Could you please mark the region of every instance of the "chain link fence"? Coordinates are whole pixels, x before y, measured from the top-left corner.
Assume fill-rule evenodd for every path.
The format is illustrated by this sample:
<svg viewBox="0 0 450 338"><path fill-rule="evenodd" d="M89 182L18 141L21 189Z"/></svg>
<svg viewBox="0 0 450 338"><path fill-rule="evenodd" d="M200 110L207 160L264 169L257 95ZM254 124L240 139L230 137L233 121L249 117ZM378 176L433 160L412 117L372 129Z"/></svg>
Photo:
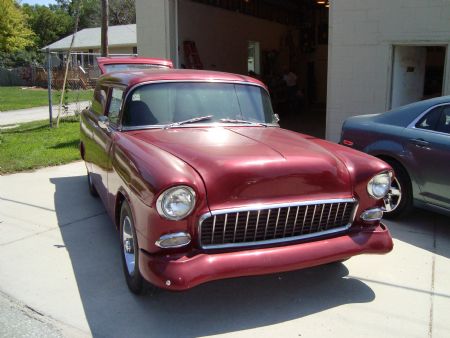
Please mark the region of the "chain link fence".
<svg viewBox="0 0 450 338"><path fill-rule="evenodd" d="M97 63L97 58L101 55L97 53L72 52L68 56L66 52L54 52L42 51L42 62L38 62L24 66L7 68L0 68L1 79L0 86L15 86L30 87L34 90L48 91L48 101L53 119L59 114L61 101L61 117L78 114L89 105L93 95L93 90L97 80L100 75L100 70ZM137 56L136 54L112 54L111 57L128 57ZM62 92L65 76L67 61L69 63L64 95Z"/></svg>

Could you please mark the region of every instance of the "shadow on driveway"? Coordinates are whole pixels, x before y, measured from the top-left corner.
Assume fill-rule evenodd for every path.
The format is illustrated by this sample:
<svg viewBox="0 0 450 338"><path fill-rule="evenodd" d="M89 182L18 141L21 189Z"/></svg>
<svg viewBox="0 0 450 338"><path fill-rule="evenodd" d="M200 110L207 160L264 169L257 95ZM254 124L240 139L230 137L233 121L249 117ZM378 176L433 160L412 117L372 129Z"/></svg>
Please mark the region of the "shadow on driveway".
<svg viewBox="0 0 450 338"><path fill-rule="evenodd" d="M202 285L186 292L174 293L164 291L136 297L128 291L123 275L120 258L118 235L111 221L106 214L100 202L89 195L85 175L76 177L52 178L51 182L55 185L55 206L62 236L71 260L86 318L94 336L107 336L128 337L132 336L179 337L194 337L225 333L271 325L303 317L345 304L371 302L376 298L371 288L359 280L348 277L348 271L344 264L332 264L288 273L217 281ZM77 221L68 221L77 215ZM82 210L82 204L90 206ZM84 203L80 203L80 199L85 199Z"/></svg>
<svg viewBox="0 0 450 338"><path fill-rule="evenodd" d="M388 226L391 233L394 238L431 252L450 259L450 217L436 213L416 208L412 212L405 216L393 221L384 221Z"/></svg>

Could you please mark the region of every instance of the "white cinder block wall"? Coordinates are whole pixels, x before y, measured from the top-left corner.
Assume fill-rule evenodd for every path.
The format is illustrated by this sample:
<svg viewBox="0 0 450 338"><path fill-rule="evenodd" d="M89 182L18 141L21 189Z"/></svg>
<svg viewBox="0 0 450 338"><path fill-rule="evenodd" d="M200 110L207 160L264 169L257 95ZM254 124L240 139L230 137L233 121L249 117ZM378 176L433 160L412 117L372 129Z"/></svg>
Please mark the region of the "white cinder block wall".
<svg viewBox="0 0 450 338"><path fill-rule="evenodd" d="M382 112L388 109L390 104L391 74L393 51L393 45L421 45L425 46L438 45L447 46L446 63L444 78L444 95L450 95L450 52L448 47L450 43L450 0L335 0L331 2L330 15L330 27L328 60L327 121L327 139L338 142L343 121L349 116Z"/></svg>
<svg viewBox="0 0 450 338"><path fill-rule="evenodd" d="M175 34L176 26L174 21L176 8L175 4L176 0L136 0L136 27L138 51L140 56L165 58L175 60L176 53L175 40Z"/></svg>

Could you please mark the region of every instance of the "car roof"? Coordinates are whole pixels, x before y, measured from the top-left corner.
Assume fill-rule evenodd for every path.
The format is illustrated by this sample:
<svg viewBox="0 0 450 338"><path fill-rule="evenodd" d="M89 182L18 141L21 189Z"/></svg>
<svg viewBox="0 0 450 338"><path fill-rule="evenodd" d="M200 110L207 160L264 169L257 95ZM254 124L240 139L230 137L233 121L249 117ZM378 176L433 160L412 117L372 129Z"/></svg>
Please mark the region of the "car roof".
<svg viewBox="0 0 450 338"><path fill-rule="evenodd" d="M145 70L136 70L130 71L112 72L104 75L99 78L100 83L104 82L113 83L126 86L130 88L141 83L172 81L179 82L188 81L211 82L234 82L254 84L267 88L261 81L251 77L237 74L222 72L201 70L185 69L147 69Z"/></svg>
<svg viewBox="0 0 450 338"><path fill-rule="evenodd" d="M97 64L107 64L105 65L113 64L148 64L165 66L173 68L173 64L171 60L159 58L136 57L97 57Z"/></svg>
<svg viewBox="0 0 450 338"><path fill-rule="evenodd" d="M378 122L401 126L405 127L407 126L424 111L434 106L447 103L450 103L450 96L443 96L434 98L420 101L396 108L393 109L384 113L378 114L373 118Z"/></svg>

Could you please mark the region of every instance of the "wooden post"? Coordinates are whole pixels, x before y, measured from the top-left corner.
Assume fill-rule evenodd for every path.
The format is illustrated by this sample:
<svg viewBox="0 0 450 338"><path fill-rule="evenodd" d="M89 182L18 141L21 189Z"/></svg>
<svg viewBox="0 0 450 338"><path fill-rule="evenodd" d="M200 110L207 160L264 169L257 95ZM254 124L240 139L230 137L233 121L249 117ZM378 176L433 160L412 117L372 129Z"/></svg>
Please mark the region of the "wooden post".
<svg viewBox="0 0 450 338"><path fill-rule="evenodd" d="M51 60L51 56L50 49L46 47L47 61L47 72L48 90L48 94L49 114L49 121L51 129L53 126L52 105L52 85L51 80L52 82L52 76L51 71L52 73Z"/></svg>
<svg viewBox="0 0 450 338"><path fill-rule="evenodd" d="M101 5L102 3L102 16L101 37L101 56L103 57L107 57L109 53L108 52L108 35L109 13L109 9L108 0L102 0Z"/></svg>
<svg viewBox="0 0 450 338"><path fill-rule="evenodd" d="M69 67L70 60L72 57L71 53L74 42L75 36L78 30L79 19L81 6L81 0L78 0L77 7L77 11L75 21L74 33L72 35L70 46L67 52L67 57L63 84L60 101L57 118L56 125L57 129L59 126L60 119L61 115L61 112L63 101L66 85Z"/></svg>

